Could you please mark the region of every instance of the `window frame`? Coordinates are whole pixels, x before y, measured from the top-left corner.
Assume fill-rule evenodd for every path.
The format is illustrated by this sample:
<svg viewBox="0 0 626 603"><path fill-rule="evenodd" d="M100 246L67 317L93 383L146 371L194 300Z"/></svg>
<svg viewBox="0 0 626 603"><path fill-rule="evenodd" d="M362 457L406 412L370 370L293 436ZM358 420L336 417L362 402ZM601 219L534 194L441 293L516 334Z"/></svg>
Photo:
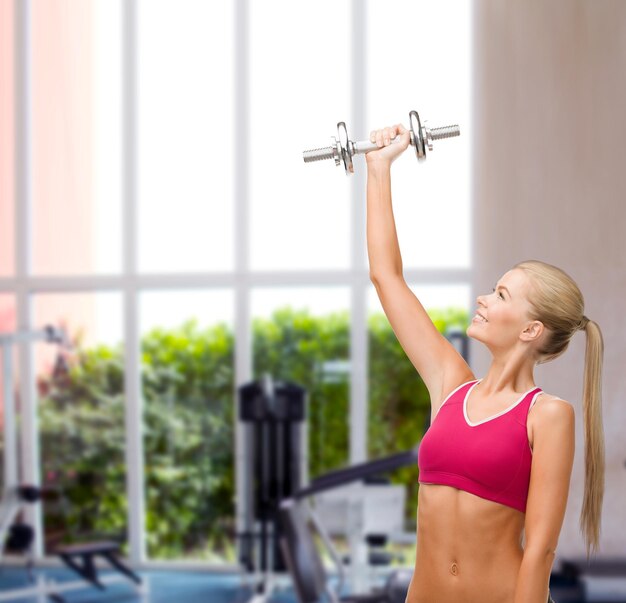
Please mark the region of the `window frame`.
<svg viewBox="0 0 626 603"><path fill-rule="evenodd" d="M138 233L137 181L137 0L122 1L122 116L122 202L123 206L122 271L119 275L33 276L31 270L32 230L32 136L31 1L15 0L15 147L15 269L13 277L0 278L0 292L12 292L16 298L17 324L23 328L33 328L32 295L46 292L92 292L114 290L122 293L124 310L125 384L125 419L128 513L128 539L131 563L138 568L171 567L173 562L148 560L146 550L144 473L144 454L142 437L143 402L141 393L139 311L140 295L142 291L193 288L232 288L235 300L235 401L238 387L252 379L251 291L256 287L343 285L350 287L350 343L352 352L350 366L350 463L367 460L367 361L367 300L371 283L363 249L366 245L365 175L362 171L353 175L349 196L351 215L350 268L346 270L280 271L251 272L248 265L250 233L248 175L250 168L250 153L245 148L250 121L249 80L249 0L234 0L235 107L233 129L235 139L239 141L234 162L234 205L236 230L233 234L235 269L233 273L214 272L182 274L139 274L136 244ZM34 484L41 483L33 353L28 344L19 344L19 362L24 377L20 385L23 413L20 437L24 480ZM367 59L366 18L367 3L351 0L352 96L353 132L367 132L366 63ZM470 257L469 268L449 269L406 269L403 274L409 284L464 284L472 287L473 261ZM237 424L235 444L237 504L237 526L241 531L245 515L242 493L244 489L242 465L245 458L243 428ZM35 560L50 562L43 554L41 506L35 505L28 509L27 519L35 528L37 536L34 549ZM175 566L237 571L240 567L187 560ZM468 190L470 215L474 206ZM470 240L473 245L470 222Z"/></svg>

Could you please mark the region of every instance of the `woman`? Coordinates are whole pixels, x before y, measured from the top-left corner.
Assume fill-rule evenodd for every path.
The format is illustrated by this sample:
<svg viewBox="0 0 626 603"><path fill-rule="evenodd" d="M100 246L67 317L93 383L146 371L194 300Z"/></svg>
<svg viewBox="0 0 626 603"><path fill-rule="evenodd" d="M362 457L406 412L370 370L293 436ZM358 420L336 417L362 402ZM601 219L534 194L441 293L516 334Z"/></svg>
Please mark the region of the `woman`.
<svg viewBox="0 0 626 603"><path fill-rule="evenodd" d="M585 491L580 521L588 553L598 548L604 482L604 443L601 413L601 379L603 340L599 326L584 315L584 301L578 286L562 270L539 261L523 261L504 274L490 294L477 297L478 308L466 334L486 345L493 357L488 373L479 380L453 346L442 336L403 279L402 262L392 211L390 176L391 163L408 147L409 134L401 124L372 132L370 138L379 148L367 154L367 237L371 279L396 336L430 392L432 424L420 444L416 563L406 603L543 603L551 601L549 579L566 507L574 454L574 410L571 404L534 386L533 367L562 355L576 332L583 329L587 336L583 399L585 442Z"/></svg>

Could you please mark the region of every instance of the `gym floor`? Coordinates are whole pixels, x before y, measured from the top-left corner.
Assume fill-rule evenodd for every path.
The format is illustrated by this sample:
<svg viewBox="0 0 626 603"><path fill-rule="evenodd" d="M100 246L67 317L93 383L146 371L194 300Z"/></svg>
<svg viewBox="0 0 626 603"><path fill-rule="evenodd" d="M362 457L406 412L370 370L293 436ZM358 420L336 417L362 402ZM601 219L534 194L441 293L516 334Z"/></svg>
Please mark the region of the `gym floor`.
<svg viewBox="0 0 626 603"><path fill-rule="evenodd" d="M245 584L241 576L228 574L209 574L197 571L164 571L150 570L140 572L141 576L148 579L149 595L144 598L137 594L131 583L119 582L108 585L105 592L86 585L84 589L62 593L66 603L172 603L176 602L193 603L246 603L252 596L251 586ZM584 579L588 595L583 600L568 597L566 588L556 582L551 588L553 597L557 603L626 603L626 578L614 578L590 577ZM24 568L12 566L0 568L0 598L8 589L27 588L32 585ZM74 574L64 568L47 568L35 570L35 576L39 574L57 582L74 581L78 579ZM298 603L292 589L287 589L273 596L267 603ZM36 597L18 599L22 603L37 603ZM101 570L101 575L106 576L109 572Z"/></svg>
<svg viewBox="0 0 626 603"><path fill-rule="evenodd" d="M251 598L252 594L250 587L246 587L239 576L177 571L141 571L141 577L148 580L148 594L144 599L136 592L131 582L117 582L106 586L106 591L100 591L86 584L85 589L61 593L67 603L172 603L176 602L193 603L243 603ZM0 596L8 589L27 588L31 585L25 569L16 567L0 569ZM49 580L60 582L79 580L77 576L68 570L47 568L35 571L35 575L42 574ZM295 603L295 597L283 597L273 597L270 603ZM18 599L22 603L37 603L36 597ZM100 571L101 575L106 576L110 572Z"/></svg>

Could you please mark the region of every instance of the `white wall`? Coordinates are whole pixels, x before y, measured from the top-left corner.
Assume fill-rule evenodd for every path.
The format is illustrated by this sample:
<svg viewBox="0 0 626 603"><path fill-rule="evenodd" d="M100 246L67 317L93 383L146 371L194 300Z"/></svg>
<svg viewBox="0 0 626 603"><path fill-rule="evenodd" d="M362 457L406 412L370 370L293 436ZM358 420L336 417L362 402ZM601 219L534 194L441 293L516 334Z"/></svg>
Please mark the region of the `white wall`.
<svg viewBox="0 0 626 603"><path fill-rule="evenodd" d="M626 102L626 2L619 0L554 0L550 2L477 0L474 9L474 136L473 229L475 274L472 295L490 292L494 282L516 262L536 258L558 266L570 274L584 292L586 315L600 324L605 340L603 391L607 468L600 556L626 554L626 354ZM576 453L569 502L556 557L584 555L584 544L578 525L584 484L583 463L582 398L585 334L579 332L563 357L536 369L535 380L545 391L572 402L577 414ZM484 375L490 362L487 349L472 340L472 366L478 376Z"/></svg>

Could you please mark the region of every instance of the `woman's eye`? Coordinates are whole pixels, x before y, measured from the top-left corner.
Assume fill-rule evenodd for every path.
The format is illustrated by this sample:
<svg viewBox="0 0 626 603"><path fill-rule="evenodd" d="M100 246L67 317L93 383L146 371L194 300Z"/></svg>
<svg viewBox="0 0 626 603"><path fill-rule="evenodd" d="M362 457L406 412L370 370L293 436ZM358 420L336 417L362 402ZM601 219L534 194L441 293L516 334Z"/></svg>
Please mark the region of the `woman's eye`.
<svg viewBox="0 0 626 603"><path fill-rule="evenodd" d="M499 296L502 297L500 298L504 300L504 297L502 293L500 291ZM493 289L492 287L492 292L495 292L496 290L495 286Z"/></svg>

